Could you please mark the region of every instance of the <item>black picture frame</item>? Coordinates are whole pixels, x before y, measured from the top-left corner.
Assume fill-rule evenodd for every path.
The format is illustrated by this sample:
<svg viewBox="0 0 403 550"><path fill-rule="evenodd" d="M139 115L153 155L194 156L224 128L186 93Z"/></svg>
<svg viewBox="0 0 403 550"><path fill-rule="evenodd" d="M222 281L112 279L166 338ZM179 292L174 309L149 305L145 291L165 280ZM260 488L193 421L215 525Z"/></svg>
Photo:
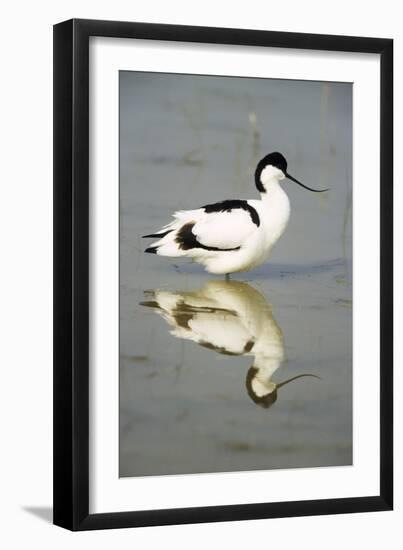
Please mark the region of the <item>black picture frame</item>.
<svg viewBox="0 0 403 550"><path fill-rule="evenodd" d="M393 505L393 196L393 43L392 39L320 35L280 32L72 19L54 26L54 524L72 530L84 530L224 521L391 510ZM89 41L91 36L270 47L380 54L381 66L380 183L381 236L380 343L380 491L378 495L336 499L249 504L93 514L89 512L89 224Z"/></svg>

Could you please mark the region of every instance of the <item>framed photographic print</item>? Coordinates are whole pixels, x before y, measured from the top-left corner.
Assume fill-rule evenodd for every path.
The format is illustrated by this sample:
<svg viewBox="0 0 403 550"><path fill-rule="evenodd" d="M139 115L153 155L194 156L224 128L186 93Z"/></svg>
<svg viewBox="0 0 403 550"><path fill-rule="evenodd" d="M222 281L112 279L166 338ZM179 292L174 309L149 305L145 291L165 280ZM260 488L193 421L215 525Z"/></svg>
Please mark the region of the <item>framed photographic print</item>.
<svg viewBox="0 0 403 550"><path fill-rule="evenodd" d="M54 524L73 530L81 530L389 510L393 504L393 354L393 229L393 41L384 39L72 19L54 26Z"/></svg>

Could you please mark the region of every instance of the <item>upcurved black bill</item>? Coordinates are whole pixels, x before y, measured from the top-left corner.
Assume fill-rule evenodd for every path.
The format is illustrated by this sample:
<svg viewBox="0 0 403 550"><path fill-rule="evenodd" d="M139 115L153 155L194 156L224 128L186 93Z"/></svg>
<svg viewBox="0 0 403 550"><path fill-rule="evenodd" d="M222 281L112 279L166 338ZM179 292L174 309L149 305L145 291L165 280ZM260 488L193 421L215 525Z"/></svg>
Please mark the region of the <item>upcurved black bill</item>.
<svg viewBox="0 0 403 550"><path fill-rule="evenodd" d="M329 190L330 189L323 189L321 190L313 189L303 184L295 178L288 173L286 171L285 175L287 178L296 183L302 187L310 191L315 192L325 192Z"/></svg>
<svg viewBox="0 0 403 550"><path fill-rule="evenodd" d="M276 385L276 389L278 389L294 380L295 380L302 377L313 377L319 379L320 379L320 377L312 374L302 374L293 377Z"/></svg>

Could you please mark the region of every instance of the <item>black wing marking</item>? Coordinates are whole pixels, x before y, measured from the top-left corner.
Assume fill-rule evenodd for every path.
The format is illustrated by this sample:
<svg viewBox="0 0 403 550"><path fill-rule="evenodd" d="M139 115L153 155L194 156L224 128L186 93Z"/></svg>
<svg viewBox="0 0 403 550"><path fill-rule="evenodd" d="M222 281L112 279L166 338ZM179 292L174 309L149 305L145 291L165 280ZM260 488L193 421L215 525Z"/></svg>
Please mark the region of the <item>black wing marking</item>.
<svg viewBox="0 0 403 550"><path fill-rule="evenodd" d="M168 230L166 231L161 233L157 233L153 234L143 235L142 238L162 238L164 237L172 231L173 230Z"/></svg>
<svg viewBox="0 0 403 550"><path fill-rule="evenodd" d="M248 204L246 200L225 200L220 202L208 205L202 207L206 213L221 212L230 212L234 209L242 209L248 212L251 217L252 221L256 226L260 227L260 220L259 215L255 208Z"/></svg>
<svg viewBox="0 0 403 550"><path fill-rule="evenodd" d="M249 340L245 345L242 351L238 352L233 352L228 350L222 346L217 346L207 341L202 341L198 342L199 345L206 348L221 354L235 356L239 356L249 352L253 348L254 344L254 340Z"/></svg>
<svg viewBox="0 0 403 550"><path fill-rule="evenodd" d="M182 226L178 231L175 240L181 250L188 250L196 248L199 248L211 251L235 251L240 249L240 247L222 249L217 247L209 246L204 245L198 241L192 230L196 222L191 222ZM145 250L148 251L149 249Z"/></svg>

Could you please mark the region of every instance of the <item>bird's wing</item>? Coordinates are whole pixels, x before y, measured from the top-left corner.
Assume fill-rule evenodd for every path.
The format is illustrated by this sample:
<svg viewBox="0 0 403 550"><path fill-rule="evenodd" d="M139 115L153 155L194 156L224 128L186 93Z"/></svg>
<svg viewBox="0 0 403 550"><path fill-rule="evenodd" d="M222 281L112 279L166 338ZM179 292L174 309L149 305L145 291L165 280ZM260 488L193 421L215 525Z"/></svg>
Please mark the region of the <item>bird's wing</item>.
<svg viewBox="0 0 403 550"><path fill-rule="evenodd" d="M221 353L238 355L246 353L246 350L251 346L252 338L251 333L238 316L232 313L228 313L223 310L216 313L201 313L197 314L190 320L189 325L192 331L197 337L195 339L199 344Z"/></svg>
<svg viewBox="0 0 403 550"><path fill-rule="evenodd" d="M257 221L260 223L257 212L244 201L226 201L213 205L204 206L204 211L192 228L192 232L201 245L222 250L239 248L258 227Z"/></svg>

